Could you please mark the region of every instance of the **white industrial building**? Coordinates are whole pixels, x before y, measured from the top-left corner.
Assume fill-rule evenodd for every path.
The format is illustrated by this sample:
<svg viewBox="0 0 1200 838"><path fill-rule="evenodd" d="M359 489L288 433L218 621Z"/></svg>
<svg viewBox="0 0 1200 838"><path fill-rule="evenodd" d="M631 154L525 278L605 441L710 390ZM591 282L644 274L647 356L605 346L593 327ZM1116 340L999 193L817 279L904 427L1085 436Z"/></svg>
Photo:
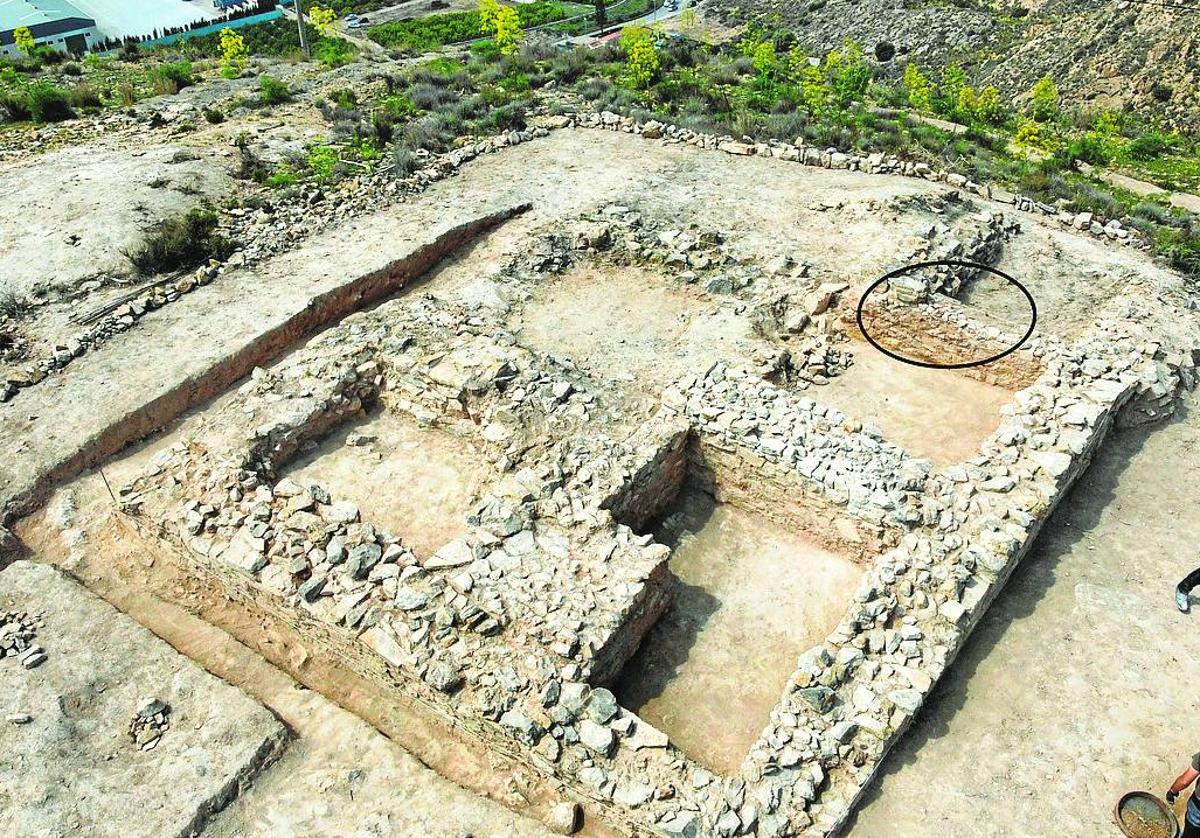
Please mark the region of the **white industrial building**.
<svg viewBox="0 0 1200 838"><path fill-rule="evenodd" d="M26 26L32 34L35 44L48 46L61 51L80 54L104 39L93 18L87 16L67 0L0 0L0 55L13 57L21 55L15 44L14 31Z"/></svg>

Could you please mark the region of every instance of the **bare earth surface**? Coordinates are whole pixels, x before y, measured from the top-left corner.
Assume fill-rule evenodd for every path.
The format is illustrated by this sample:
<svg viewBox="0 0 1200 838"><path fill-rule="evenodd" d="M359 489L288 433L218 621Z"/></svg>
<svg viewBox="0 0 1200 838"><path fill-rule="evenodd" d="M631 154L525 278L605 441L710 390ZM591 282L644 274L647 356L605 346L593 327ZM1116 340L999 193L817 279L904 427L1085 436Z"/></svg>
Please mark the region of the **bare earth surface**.
<svg viewBox="0 0 1200 838"><path fill-rule="evenodd" d="M568 357L599 380L620 385L640 394L641 415L633 418L644 419L656 405L663 387L688 373L702 373L714 363L747 357L752 347L763 342L752 336L745 321L714 301L670 287L665 278L637 268L601 269L587 267L575 270L542 290L527 309L521 324L521 337L527 344L559 357Z"/></svg>
<svg viewBox="0 0 1200 838"><path fill-rule="evenodd" d="M791 533L754 514L726 504L715 505L704 492L685 492L670 527L685 529L669 565L677 581L675 599L625 669L617 689L620 702L663 731L689 756L721 774L735 773L767 721L800 654L823 639L835 627L861 577L863 570L847 559L828 552L798 533Z"/></svg>
<svg viewBox="0 0 1200 838"><path fill-rule="evenodd" d="M1037 545L1000 595L906 737L885 763L882 782L868 792L867 803L847 831L851 837L966 835L976 836L1119 835L1110 813L1121 793L1138 788L1161 794L1197 750L1194 726L1196 684L1200 682L1200 614L1179 615L1172 600L1174 584L1200 562L1200 498L1192 479L1200 465L1200 402L1192 395L1187 414L1153 430L1116 431L1039 538Z"/></svg>
<svg viewBox="0 0 1200 838"><path fill-rule="evenodd" d="M76 147L47 154L34 163L0 167L0 219L0 290L26 295L43 282L69 289L101 273L128 274L131 268L122 251L136 247L144 231L160 220L198 205L203 198L218 199L229 191L232 180L226 169L230 164L209 153L204 159L180 146L166 145L135 153Z"/></svg>
<svg viewBox="0 0 1200 838"><path fill-rule="evenodd" d="M893 360L863 343L854 342L853 349L855 363L845 372L813 392L815 397L862 421L876 424L887 438L917 456L929 459L937 466L959 463L977 454L982 440L996 429L1001 421L1000 408L1011 401L1013 395L1005 389L980 382L947 370L921 368Z"/></svg>
<svg viewBox="0 0 1200 838"><path fill-rule="evenodd" d="M210 675L134 621L51 567L20 561L0 572L0 608L46 614L35 640L49 656L40 666L25 671L14 658L0 660L0 715L27 714L33 718L26 724L0 723L0 834L15 836L83 835L108 836L188 835L284 746L288 732L270 712L239 690ZM169 706L169 726L154 748L143 752L129 737L129 723L146 698L157 698Z"/></svg>
<svg viewBox="0 0 1200 838"><path fill-rule="evenodd" d="M320 447L300 459L287 474L301 484L319 483L338 496L354 502L367 518L398 534L421 556L427 556L462 533L469 506L484 472L481 461L472 455L470 443L443 430L420 427L390 411L382 411L363 423L353 424L329 436Z"/></svg>

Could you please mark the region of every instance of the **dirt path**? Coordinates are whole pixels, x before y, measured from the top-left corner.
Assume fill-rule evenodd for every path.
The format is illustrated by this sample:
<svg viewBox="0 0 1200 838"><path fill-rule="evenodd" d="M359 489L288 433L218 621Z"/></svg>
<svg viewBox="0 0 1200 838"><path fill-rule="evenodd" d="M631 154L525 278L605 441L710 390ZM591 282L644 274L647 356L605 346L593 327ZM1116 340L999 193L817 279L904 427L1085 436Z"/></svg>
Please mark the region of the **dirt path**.
<svg viewBox="0 0 1200 838"><path fill-rule="evenodd" d="M1193 724L1196 684L1200 682L1200 613L1184 616L1175 611L1171 596L1175 581L1200 562L1200 497L1193 485L1200 462L1200 399L1193 395L1187 415L1157 429L1116 432L1047 527L1032 552L999 597L909 733L886 763L882 781L868 792L866 804L848 830L849 836L927 836L931 834L985 836L1118 835L1110 814L1114 802L1124 790L1145 789L1161 793L1198 748Z"/></svg>

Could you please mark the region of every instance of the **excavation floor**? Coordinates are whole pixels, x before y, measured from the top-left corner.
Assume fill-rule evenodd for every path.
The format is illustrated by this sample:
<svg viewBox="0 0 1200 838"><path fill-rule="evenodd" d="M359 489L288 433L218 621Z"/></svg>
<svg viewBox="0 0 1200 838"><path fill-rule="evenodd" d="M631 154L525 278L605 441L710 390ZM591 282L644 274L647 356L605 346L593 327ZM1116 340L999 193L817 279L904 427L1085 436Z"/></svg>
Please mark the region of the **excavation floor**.
<svg viewBox="0 0 1200 838"><path fill-rule="evenodd" d="M1014 398L1009 391L945 370L922 368L892 360L864 343L850 343L855 363L844 373L831 379L829 384L808 389L807 394L819 402L832 406L865 423L872 423L881 429L886 439L939 466L961 462L978 454L980 443L1001 424L1000 409Z"/></svg>
<svg viewBox="0 0 1200 838"><path fill-rule="evenodd" d="M616 690L621 703L669 735L673 743L699 762L720 773L735 773L766 723L802 653L825 638L842 616L863 570L848 560L830 553L801 535L789 533L754 514L726 504L715 504L704 492L686 490L665 524L667 543L681 531L669 567L678 581L674 602L648 635L622 674Z"/></svg>
<svg viewBox="0 0 1200 838"><path fill-rule="evenodd" d="M520 339L525 345L568 359L603 382L614 383L633 396L645 414L656 404L662 388L688 373L702 373L716 361L743 361L762 341L751 336L748 319L690 287L672 287L672 280L640 268L585 265L540 288L520 319Z"/></svg>
<svg viewBox="0 0 1200 838"><path fill-rule="evenodd" d="M470 504L485 474L484 462L472 450L470 442L441 429L419 427L415 421L388 410L380 410L364 422L344 426L326 438L319 447L290 464L285 474L303 485L318 483L327 489L336 500L349 500L358 506L364 520L400 537L419 556L427 556L463 533Z"/></svg>

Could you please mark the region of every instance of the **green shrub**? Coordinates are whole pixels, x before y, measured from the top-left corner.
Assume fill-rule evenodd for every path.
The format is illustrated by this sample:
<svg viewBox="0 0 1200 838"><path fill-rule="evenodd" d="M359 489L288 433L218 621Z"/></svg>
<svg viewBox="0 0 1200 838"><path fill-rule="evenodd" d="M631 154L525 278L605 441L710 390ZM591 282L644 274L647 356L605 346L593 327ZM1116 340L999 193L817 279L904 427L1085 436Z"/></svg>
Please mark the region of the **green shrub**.
<svg viewBox="0 0 1200 838"><path fill-rule="evenodd" d="M353 110L358 104L357 95L354 90L347 88L340 88L332 93L331 97L335 105L339 108L346 110Z"/></svg>
<svg viewBox="0 0 1200 838"><path fill-rule="evenodd" d="M395 121L415 116L421 111L412 99L402 94L398 94L387 97L380 101L378 108L378 112Z"/></svg>
<svg viewBox="0 0 1200 838"><path fill-rule="evenodd" d="M226 119L222 112L211 107L205 107L202 112L203 116L208 123L213 124L220 124Z"/></svg>
<svg viewBox="0 0 1200 838"><path fill-rule="evenodd" d="M16 121L27 121L32 118L24 90L0 91L0 108L6 113L9 120Z"/></svg>
<svg viewBox="0 0 1200 838"><path fill-rule="evenodd" d="M174 63L164 63L156 66L149 73L150 80L156 92L160 94L173 94L196 83L192 73L192 66L190 61L185 59Z"/></svg>
<svg viewBox="0 0 1200 838"><path fill-rule="evenodd" d="M1081 160L1090 164L1100 166L1107 165L1111 159L1107 145L1101 138L1092 134L1088 134L1074 139L1067 146L1067 155L1073 160Z"/></svg>
<svg viewBox="0 0 1200 838"><path fill-rule="evenodd" d="M263 102L269 105L274 105L290 100L292 95L289 86L285 83L269 75L263 74L259 79L260 94Z"/></svg>
<svg viewBox="0 0 1200 838"><path fill-rule="evenodd" d="M279 169L266 178L265 184L273 188L280 189L294 185L298 182L298 175L287 166L281 166Z"/></svg>
<svg viewBox="0 0 1200 838"><path fill-rule="evenodd" d="M147 276L170 272L195 266L210 258L223 258L229 251L229 243L216 233L218 217L216 212L208 208L195 208L182 215L162 221L147 234L141 246L134 251L125 253L140 274Z"/></svg>
<svg viewBox="0 0 1200 838"><path fill-rule="evenodd" d="M104 107L99 91L90 84L84 83L70 88L68 94L69 103L73 108L92 109Z"/></svg>
<svg viewBox="0 0 1200 838"><path fill-rule="evenodd" d="M9 318L16 318L32 309L32 305L28 298L22 296L10 289L0 290L0 319Z"/></svg>
<svg viewBox="0 0 1200 838"><path fill-rule="evenodd" d="M392 146L391 158L392 158L393 173L397 176L403 177L410 174L418 168L418 162L410 149L402 144L397 143Z"/></svg>
<svg viewBox="0 0 1200 838"><path fill-rule="evenodd" d="M347 64L353 61L358 51L356 46L343 38L333 37L322 37L312 47L313 58L328 69L333 69Z"/></svg>
<svg viewBox="0 0 1200 838"><path fill-rule="evenodd" d="M407 97L417 108L427 111L433 110L458 98L458 94L445 85L436 85L428 83L418 83L408 90Z"/></svg>
<svg viewBox="0 0 1200 838"><path fill-rule="evenodd" d="M336 148L326 145L318 145L310 148L307 155L306 164L314 180L321 184L326 184L332 181L340 161Z"/></svg>
<svg viewBox="0 0 1200 838"><path fill-rule="evenodd" d="M1183 228L1157 227L1153 237L1153 246L1155 253L1166 260L1173 268L1194 279L1200 278L1200 232L1194 225L1189 224Z"/></svg>
<svg viewBox="0 0 1200 838"><path fill-rule="evenodd" d="M62 64L67 61L67 54L48 46L42 46L37 49L33 58L42 65L47 66L54 66Z"/></svg>
<svg viewBox="0 0 1200 838"><path fill-rule="evenodd" d="M65 120L74 116L67 92L61 88L49 82L35 82L25 87L24 94L27 110L31 119L38 122L52 122Z"/></svg>
<svg viewBox="0 0 1200 838"><path fill-rule="evenodd" d="M1050 121L1056 118L1059 112L1059 96L1057 88L1051 76L1044 76L1033 86L1031 93L1031 114L1034 119L1040 122Z"/></svg>
<svg viewBox="0 0 1200 838"><path fill-rule="evenodd" d="M1133 139L1129 144L1127 150L1129 157L1135 160L1142 161L1154 159L1170 148L1170 139L1157 132L1150 132Z"/></svg>

